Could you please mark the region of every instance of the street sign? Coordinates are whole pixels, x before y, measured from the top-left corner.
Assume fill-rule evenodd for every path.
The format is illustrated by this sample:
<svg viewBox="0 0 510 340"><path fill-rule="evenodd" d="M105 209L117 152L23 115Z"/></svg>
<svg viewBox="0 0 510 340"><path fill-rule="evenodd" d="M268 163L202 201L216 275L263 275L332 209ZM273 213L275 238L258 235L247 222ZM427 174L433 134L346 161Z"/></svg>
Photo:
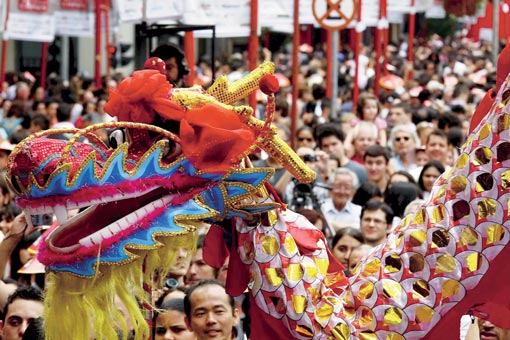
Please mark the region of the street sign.
<svg viewBox="0 0 510 340"><path fill-rule="evenodd" d="M358 9L357 0L313 0L312 5L312 12L319 25L324 28L330 30L340 30L348 26L355 18Z"/></svg>

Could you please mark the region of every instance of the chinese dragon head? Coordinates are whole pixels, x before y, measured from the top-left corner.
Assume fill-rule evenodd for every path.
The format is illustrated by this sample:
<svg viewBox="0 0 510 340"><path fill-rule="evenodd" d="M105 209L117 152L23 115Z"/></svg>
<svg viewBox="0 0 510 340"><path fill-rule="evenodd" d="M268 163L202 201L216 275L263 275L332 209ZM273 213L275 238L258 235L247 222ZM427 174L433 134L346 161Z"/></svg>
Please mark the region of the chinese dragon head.
<svg viewBox="0 0 510 340"><path fill-rule="evenodd" d="M7 176L19 204L28 215L54 212L60 223L43 241L38 257L46 266L48 279L45 312L47 339L116 339L119 328L126 335L126 318L115 307L114 299L118 296L127 308L137 340L151 337L146 321L150 302L147 292L157 271L162 277L174 261L178 248L193 248L198 224L205 222L212 225L210 233L226 228L232 235L227 290L235 296L249 288L257 323L269 325L271 331L252 334L251 339L271 339L278 333L284 338L309 339L395 339L448 338L458 330L458 316L467 313L496 314L510 304L506 294L491 305L495 295L504 291L504 283L508 278L505 267L509 259L510 153L510 85L502 84L497 97L462 149L456 164L438 179L429 200L414 214L406 217L389 236L386 244L376 248L360 262L349 278L345 277L342 266L332 258L323 235L302 216L285 209L267 182L274 170L252 167L246 156L259 147L281 163L300 181L311 182L316 176L277 135L277 130L271 124L275 87L271 63L265 63L244 78L230 85L223 77L206 91L194 89L173 89L158 70L137 71L113 90L105 110L119 121L94 125L83 129L51 130L35 134L18 144L11 154ZM269 95L267 121L256 120L250 107L233 105L259 87ZM97 138L93 131L113 128L108 145ZM52 139L52 134L73 133L68 141ZM204 256L210 259L220 256L208 247ZM68 220L68 211L76 209L81 212Z"/></svg>

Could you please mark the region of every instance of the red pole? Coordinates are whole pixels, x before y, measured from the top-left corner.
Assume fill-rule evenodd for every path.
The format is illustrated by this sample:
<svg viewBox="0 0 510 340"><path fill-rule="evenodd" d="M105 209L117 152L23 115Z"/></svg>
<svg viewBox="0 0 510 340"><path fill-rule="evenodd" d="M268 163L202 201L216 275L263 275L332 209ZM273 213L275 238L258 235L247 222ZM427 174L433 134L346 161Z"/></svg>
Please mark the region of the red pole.
<svg viewBox="0 0 510 340"><path fill-rule="evenodd" d="M384 40L383 49L384 61L383 63L382 72L385 76L387 74L388 52L387 53L389 42L389 24L387 10L387 0L381 0L381 4L383 8L384 13L384 17L386 20L386 26L383 31L383 42Z"/></svg>
<svg viewBox="0 0 510 340"><path fill-rule="evenodd" d="M42 43L41 56L41 69L40 86L45 89L46 81L47 66L48 56L48 45L47 41Z"/></svg>
<svg viewBox="0 0 510 340"><path fill-rule="evenodd" d="M8 41L6 40L2 40L2 44L1 67L1 72L0 70L1 76L1 83L2 85L5 81L6 79L6 69L7 53Z"/></svg>
<svg viewBox="0 0 510 340"><path fill-rule="evenodd" d="M194 35L193 31L186 31L184 37L184 49L186 61L189 71L189 73L186 78L186 84L193 87L195 79L195 46Z"/></svg>
<svg viewBox="0 0 510 340"><path fill-rule="evenodd" d="M384 0L379 2L379 20L378 24L376 28L376 37L374 42L376 49L375 73L374 93L378 97L379 95L379 81L381 77L381 73L382 63L381 65L384 40L384 27L382 27L383 21L385 19L384 14Z"/></svg>
<svg viewBox="0 0 510 340"><path fill-rule="evenodd" d="M250 32L248 54L249 64L248 66L250 71L255 69L258 65L258 52L259 48L258 31L258 0L251 0L250 5ZM255 112L257 103L256 95L255 91L249 95L249 104Z"/></svg>
<svg viewBox="0 0 510 340"><path fill-rule="evenodd" d="M109 13L110 7L108 1L109 0L106 0L103 4L103 8L105 24L105 46L107 46L107 51L109 51L108 46L110 46L110 34L109 17ZM109 78L111 74L111 56L109 52L107 54L106 62L107 64L106 73L108 77Z"/></svg>
<svg viewBox="0 0 510 340"><path fill-rule="evenodd" d="M6 76L6 69L7 55L8 41L4 39L2 39L2 52L1 56L0 77L0 86L5 82ZM5 18L4 33L7 29L7 24L9 16L9 13L10 1L6 1L6 16Z"/></svg>
<svg viewBox="0 0 510 340"><path fill-rule="evenodd" d="M266 28L264 42L264 46L267 50L268 49L270 48L270 29L268 28Z"/></svg>
<svg viewBox="0 0 510 340"><path fill-rule="evenodd" d="M353 106L355 109L359 94L359 85L358 81L359 77L359 60L360 52L361 36L361 32L358 32L358 26L360 25L362 18L362 0L358 0L358 10L357 21L355 31L356 29L355 40L355 61L356 65L355 70L354 84L353 97Z"/></svg>
<svg viewBox="0 0 510 340"><path fill-rule="evenodd" d="M381 44L382 32L380 28L376 26L375 33L375 37L374 42L376 50L376 54L374 66L375 68L374 94L378 97L379 95L379 82L381 75L381 65L380 65L382 50Z"/></svg>
<svg viewBox="0 0 510 340"><path fill-rule="evenodd" d="M299 0L294 0L294 12L293 16L294 24L293 47L292 60L292 95L291 118L291 130L290 134L291 146L293 149L295 146L294 138L297 125L298 114L297 111L298 109L297 104L299 88L298 86L299 64L299 52L300 36L299 13Z"/></svg>
<svg viewBox="0 0 510 340"><path fill-rule="evenodd" d="M95 0L95 20L96 18L95 27L95 84L97 89L102 88L101 73L101 5L103 0Z"/></svg>
<svg viewBox="0 0 510 340"><path fill-rule="evenodd" d="M409 26L408 57L408 61L411 66L413 66L414 62L414 47L415 27L416 15L415 4L415 0L411 0L411 11L409 15ZM413 77L413 73L412 69L411 69L408 74L408 80L411 80Z"/></svg>
<svg viewBox="0 0 510 340"><path fill-rule="evenodd" d="M335 53L331 50L333 50L333 33L331 30L327 30L327 61L328 59L327 66L327 72L326 77L327 77L326 81L327 85L326 90L326 96L331 99L333 93L332 84L333 62L333 58L336 57ZM335 55L334 57L332 56Z"/></svg>

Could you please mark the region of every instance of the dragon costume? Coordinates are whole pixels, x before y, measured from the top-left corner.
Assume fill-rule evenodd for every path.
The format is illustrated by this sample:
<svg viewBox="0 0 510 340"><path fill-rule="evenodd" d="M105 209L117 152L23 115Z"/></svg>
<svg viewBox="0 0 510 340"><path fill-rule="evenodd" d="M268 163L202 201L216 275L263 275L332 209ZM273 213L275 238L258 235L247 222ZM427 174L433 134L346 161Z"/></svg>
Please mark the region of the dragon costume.
<svg viewBox="0 0 510 340"><path fill-rule="evenodd" d="M429 200L415 214L405 217L384 245L376 248L358 264L351 277L346 277L340 264L332 257L323 234L303 217L285 208L267 182L274 170L267 168L253 168L246 157L259 147L277 160L300 181L311 182L316 176L279 137L271 122L277 85L271 76L273 65L265 62L246 77L231 84L221 77L207 91L172 88L158 70L137 71L112 91L105 110L118 118L118 122L98 124L83 129L51 130L35 134L18 144L11 154L7 176L22 208L29 215L52 211L61 224L46 237L39 251L39 258L47 267L47 288L45 305L46 339L116 339L119 328L127 335L126 319L115 307L114 300L117 296L127 308L137 339L149 339L149 328L145 320L150 307L148 292L155 273L164 278L179 248L193 249L198 224L205 222L212 225L206 240L205 258L219 265L230 252L227 288L230 294L239 295L248 287L255 319L252 328L268 330L252 334L251 339L289 338L302 339L453 339L459 328L460 315L468 313L486 315L510 304L510 295L503 293L509 276L506 267L510 260L509 240L510 170L510 85L506 80L489 111L468 139L455 165L437 180ZM267 121L256 120L250 107L234 104L259 87L268 95ZM97 138L93 131L113 127L108 145ZM52 139L52 134L73 133L69 141ZM67 220L67 212L72 209L82 210L76 217ZM226 247L222 237L226 233L232 234L230 248Z"/></svg>

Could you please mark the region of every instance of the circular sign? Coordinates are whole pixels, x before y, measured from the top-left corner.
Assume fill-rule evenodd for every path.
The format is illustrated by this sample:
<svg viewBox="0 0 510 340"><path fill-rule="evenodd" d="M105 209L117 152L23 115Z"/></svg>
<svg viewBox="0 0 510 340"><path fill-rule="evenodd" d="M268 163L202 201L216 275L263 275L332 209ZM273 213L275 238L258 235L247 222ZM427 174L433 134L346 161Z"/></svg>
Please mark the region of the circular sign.
<svg viewBox="0 0 510 340"><path fill-rule="evenodd" d="M357 0L313 0L312 5L312 12L319 25L324 28L330 30L340 30L348 26L355 18L357 11Z"/></svg>

